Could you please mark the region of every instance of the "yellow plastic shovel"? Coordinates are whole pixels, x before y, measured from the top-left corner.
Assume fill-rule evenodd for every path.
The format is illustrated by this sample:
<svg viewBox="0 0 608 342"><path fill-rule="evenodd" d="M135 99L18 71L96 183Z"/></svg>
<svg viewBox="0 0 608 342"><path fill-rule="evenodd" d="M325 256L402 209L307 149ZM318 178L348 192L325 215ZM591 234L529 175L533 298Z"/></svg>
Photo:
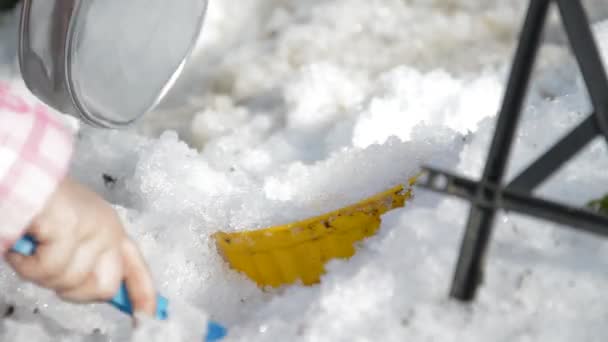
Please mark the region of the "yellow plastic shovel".
<svg viewBox="0 0 608 342"><path fill-rule="evenodd" d="M283 225L257 230L227 233L219 232L213 235L219 251L232 268L245 274L259 285L276 287L297 282L307 285L318 283L324 271L324 264L333 258L348 258L355 254L355 243L375 234L381 223L381 215L390 210L402 207L412 194L411 186L416 182L413 176L406 185L400 185L349 206L315 217Z"/></svg>

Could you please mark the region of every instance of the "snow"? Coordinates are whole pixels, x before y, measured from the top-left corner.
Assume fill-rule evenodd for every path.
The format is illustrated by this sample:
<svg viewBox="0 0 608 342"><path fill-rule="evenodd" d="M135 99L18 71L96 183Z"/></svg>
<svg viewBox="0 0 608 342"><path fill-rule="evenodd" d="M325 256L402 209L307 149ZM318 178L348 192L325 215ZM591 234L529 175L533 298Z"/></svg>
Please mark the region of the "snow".
<svg viewBox="0 0 608 342"><path fill-rule="evenodd" d="M309 287L296 285L264 292L243 276L231 271L219 256L209 236L215 232L258 228L299 219L334 209L405 181L425 163L470 176L480 175L526 1L449 1L345 0L323 1L254 0L242 3L212 1L202 39L180 82L159 110L128 131L101 131L82 127L71 174L114 203L131 235L138 241L151 267L160 291L170 299L176 316L168 325L142 321L134 333L127 318L106 305L74 305L61 302L49 292L19 281L7 266L0 271L0 312L12 312L2 323L0 339L14 341L137 341L194 340L187 334L203 333L206 315L230 328L228 341L573 341L601 341L606 332L608 246L604 240L510 213L498 215L484 283L475 302L467 306L451 300L447 296L467 212L464 202L415 189L415 197L405 208L386 214L378 235L365 241L352 259L331 261L320 285ZM527 103L508 176L512 176L586 116L590 108L583 85L553 18L535 75L537 79ZM599 139L537 192L542 195L579 206L608 191L606 143ZM594 26L608 59L608 22ZM587 3L596 20L608 17L608 9L598 1ZM16 21L4 16L0 34L10 36ZM11 76L9 60L3 72Z"/></svg>

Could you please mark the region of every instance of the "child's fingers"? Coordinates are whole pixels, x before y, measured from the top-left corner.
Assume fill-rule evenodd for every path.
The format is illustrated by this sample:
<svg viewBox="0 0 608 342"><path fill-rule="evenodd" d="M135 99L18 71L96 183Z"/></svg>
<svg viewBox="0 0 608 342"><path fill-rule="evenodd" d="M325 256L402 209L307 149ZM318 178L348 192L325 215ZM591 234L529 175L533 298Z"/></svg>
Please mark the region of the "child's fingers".
<svg viewBox="0 0 608 342"><path fill-rule="evenodd" d="M81 242L70 261L62 273L50 279L46 282L48 287L60 292L72 289L85 282L87 278L94 270L94 268L100 256L108 247L108 245L96 240L90 240L92 241Z"/></svg>
<svg viewBox="0 0 608 342"><path fill-rule="evenodd" d="M99 257L94 269L89 273L83 282L71 288L57 291L57 295L66 300L78 302L103 301L109 300L118 292L121 282L123 271L121 260L120 252L116 250L107 250Z"/></svg>
<svg viewBox="0 0 608 342"><path fill-rule="evenodd" d="M38 246L34 255L26 257L21 256L14 253L8 253L7 259L21 277L44 286L49 278L53 278L62 273L63 269L69 262L77 246L78 239L73 230L77 223L78 219L74 211L64 205L62 196L58 192L53 195L55 201L51 201L46 209L34 219L27 232L37 240Z"/></svg>
<svg viewBox="0 0 608 342"><path fill-rule="evenodd" d="M72 239L61 239L51 244L40 244L37 249L35 254L31 256L23 256L16 253L8 253L7 260L9 263L22 278L36 283L46 287L50 279L54 278L61 274L70 261L76 249L76 242Z"/></svg>
<svg viewBox="0 0 608 342"><path fill-rule="evenodd" d="M152 279L146 264L138 249L130 239L124 238L121 248L124 266L124 280L134 312L143 312L148 314L154 316L156 309L156 293Z"/></svg>

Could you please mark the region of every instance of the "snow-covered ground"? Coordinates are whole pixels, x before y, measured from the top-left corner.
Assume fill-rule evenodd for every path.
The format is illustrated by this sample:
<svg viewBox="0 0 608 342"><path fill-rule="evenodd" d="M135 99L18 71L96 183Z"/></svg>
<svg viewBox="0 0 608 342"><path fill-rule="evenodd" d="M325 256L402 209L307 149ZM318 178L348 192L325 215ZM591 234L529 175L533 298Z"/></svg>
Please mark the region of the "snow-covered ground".
<svg viewBox="0 0 608 342"><path fill-rule="evenodd" d="M230 328L229 341L603 341L607 333L608 244L604 240L512 214L501 214L488 260L486 279L476 302L466 306L450 300L447 295L467 212L465 203L417 189L414 198L405 208L386 214L379 234L367 240L352 259L331 262L321 284L312 287L294 286L263 292L246 278L230 270L219 257L209 236L214 232L257 228L298 219L342 206L406 180L426 163L471 176L480 174L526 1L450 0L250 0L245 2L212 0L203 36L182 80L159 109L130 131L82 130L72 174L115 204L131 234L138 240L155 275L160 291L177 304L176 311L200 310ZM184 331L196 332L197 325L176 319L169 330L145 324L133 337L129 320L105 305L71 305L57 300L52 294L19 281L5 265L0 272L0 312L9 312L0 329L1 341L72 341L177 340ZM515 148L511 176L587 115L590 109L585 90L553 16ZM600 139L538 191L542 195L578 206L608 191L608 149ZM602 1L586 1L595 21L608 17L608 6ZM0 17L0 39L8 43L14 32L15 19ZM594 25L608 61L608 24ZM4 47L0 55L10 56L10 48ZM2 73L11 73L8 61Z"/></svg>

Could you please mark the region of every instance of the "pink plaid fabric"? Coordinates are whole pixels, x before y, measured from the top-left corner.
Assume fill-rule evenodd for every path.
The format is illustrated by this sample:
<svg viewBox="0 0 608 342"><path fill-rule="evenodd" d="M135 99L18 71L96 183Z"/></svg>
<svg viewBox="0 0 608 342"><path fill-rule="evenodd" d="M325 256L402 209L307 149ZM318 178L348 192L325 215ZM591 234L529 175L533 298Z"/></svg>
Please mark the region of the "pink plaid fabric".
<svg viewBox="0 0 608 342"><path fill-rule="evenodd" d="M59 121L58 117L52 114L49 109L40 103L23 87L15 87L0 81L0 252L6 251L23 233L31 221L43 208L46 202L66 173L72 152L73 131Z"/></svg>

